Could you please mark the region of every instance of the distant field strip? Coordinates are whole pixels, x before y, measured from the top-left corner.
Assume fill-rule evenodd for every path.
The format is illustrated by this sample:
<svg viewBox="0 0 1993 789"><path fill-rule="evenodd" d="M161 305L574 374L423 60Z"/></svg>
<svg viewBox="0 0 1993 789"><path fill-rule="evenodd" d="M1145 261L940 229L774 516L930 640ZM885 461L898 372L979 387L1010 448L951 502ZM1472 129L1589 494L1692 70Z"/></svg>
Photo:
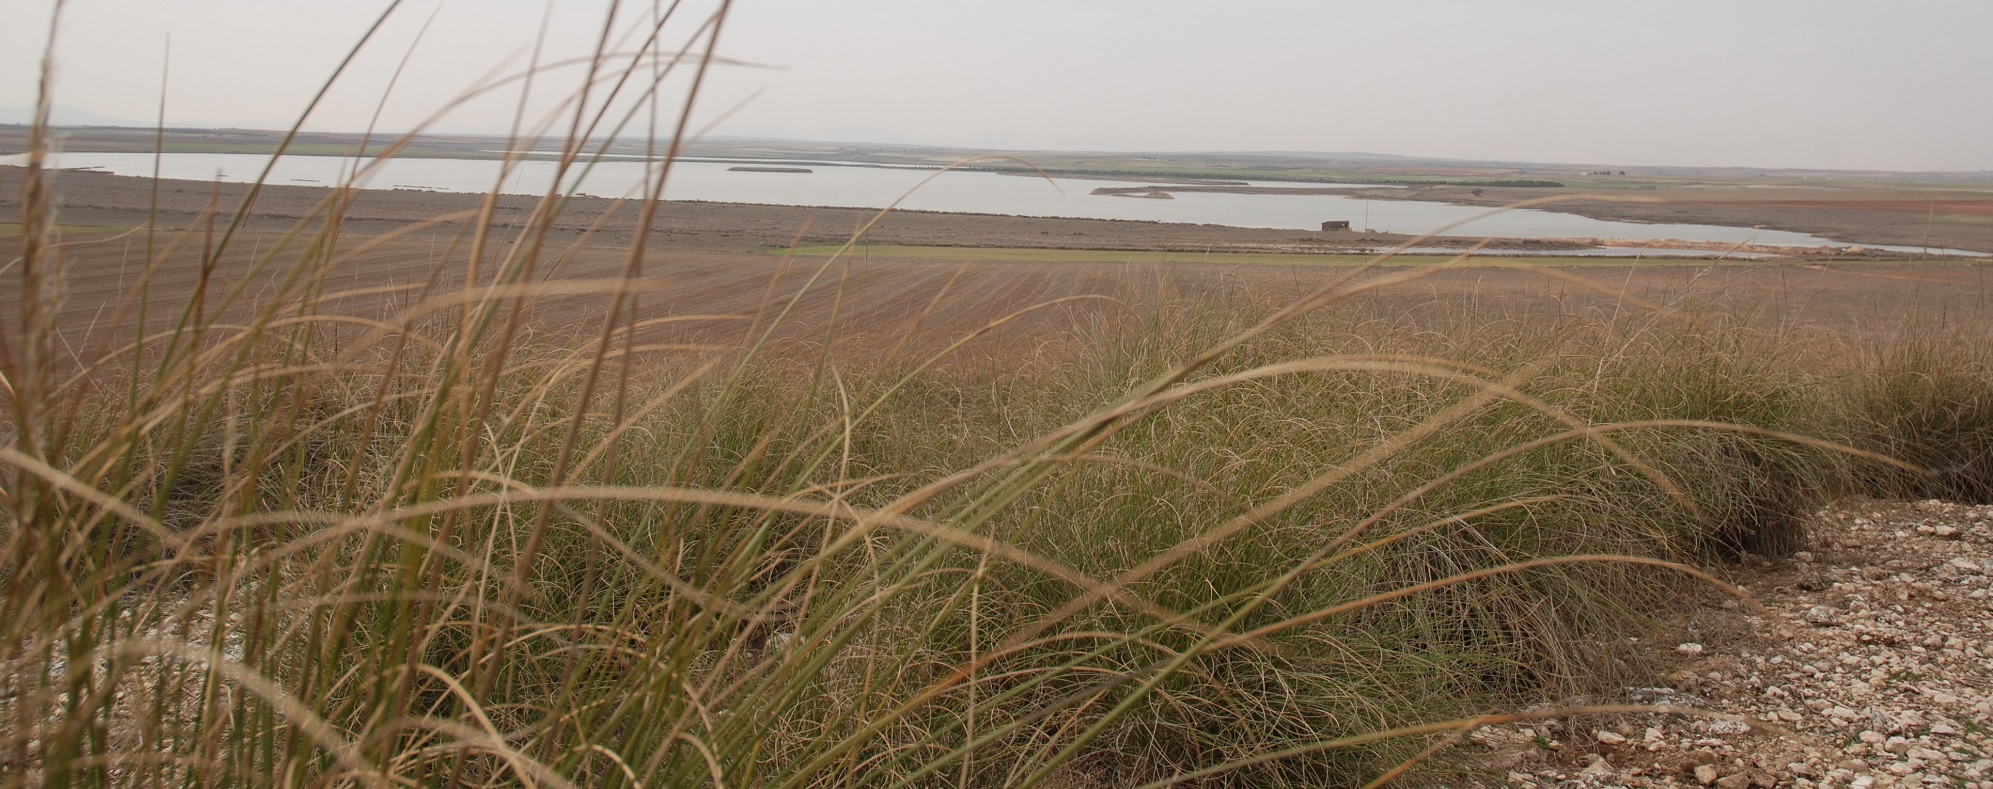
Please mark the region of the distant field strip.
<svg viewBox="0 0 1993 789"><path fill-rule="evenodd" d="M114 233L123 232L133 229L128 227L85 225L58 225L57 230L62 233ZM22 235L22 224L16 223L0 222L0 237L10 237Z"/></svg>
<svg viewBox="0 0 1993 789"><path fill-rule="evenodd" d="M1000 247L990 248L898 245L857 245L847 255L854 259L877 258L953 262L1105 263L1251 265L1288 266L1356 266L1375 260L1378 254L1337 254L1057 249ZM1649 258L1613 257L1482 255L1471 258L1476 266L1528 267L1545 266L1563 267L1628 265L1636 262L1642 266L1708 266L1718 261L1706 258ZM1453 259L1454 255L1406 254L1385 261L1384 265L1397 266L1437 265ZM828 257L843 247L838 245L813 245L793 248L795 256ZM1764 261L1722 260L1723 265L1760 264ZM790 250L776 249L777 254Z"/></svg>

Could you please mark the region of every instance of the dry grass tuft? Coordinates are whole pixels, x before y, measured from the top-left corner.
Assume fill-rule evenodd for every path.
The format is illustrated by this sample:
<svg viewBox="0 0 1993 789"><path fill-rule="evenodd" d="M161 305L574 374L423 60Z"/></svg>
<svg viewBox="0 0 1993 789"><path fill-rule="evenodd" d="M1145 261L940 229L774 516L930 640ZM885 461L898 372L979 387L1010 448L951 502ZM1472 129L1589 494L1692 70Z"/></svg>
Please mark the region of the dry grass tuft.
<svg viewBox="0 0 1993 789"><path fill-rule="evenodd" d="M547 233L566 196L550 192L531 222L504 227L478 217L379 313L334 285L358 243L341 235L341 191L278 243L244 252L230 231L255 205L186 232L156 228L134 299L111 309L121 340L67 338L47 315L64 278L47 170L30 166L23 198L20 328L6 333L5 561L0 580L0 784L729 785L1354 785L1391 773L1499 708L1625 680L1612 635L1638 630L1694 572L1682 564L1803 545L1796 519L1842 481L1848 464L1825 442L1859 413L1874 448L1941 469L1948 491L1984 495L1985 369L1906 351L1890 357L1851 409L1830 352L1705 315L1379 307L1366 297L1419 271L1351 270L1290 302L1159 286L1150 302L1098 313L1030 352L978 358L975 336L931 354L911 340L853 357L779 333L799 298L776 297L688 343L642 306L656 292L640 231L615 279L568 280ZM649 92L670 68L704 68L659 46L666 32L707 53L724 16L639 23L634 58L604 50L564 116L565 168L586 168L589 140L624 123L597 90ZM664 150L650 192L631 205L643 229L670 223ZM556 299L580 325L542 332L534 308ZM835 287L836 260L811 275L812 290ZM187 292L146 293L152 281L190 282ZM178 307L161 324L154 295Z"/></svg>

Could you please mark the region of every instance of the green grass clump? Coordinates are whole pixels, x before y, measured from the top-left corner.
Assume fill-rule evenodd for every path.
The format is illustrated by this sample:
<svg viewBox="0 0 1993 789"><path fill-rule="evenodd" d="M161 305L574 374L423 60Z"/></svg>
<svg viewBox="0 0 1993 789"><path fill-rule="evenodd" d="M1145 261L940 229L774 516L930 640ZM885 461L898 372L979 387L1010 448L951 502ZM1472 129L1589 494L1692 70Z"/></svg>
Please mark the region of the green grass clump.
<svg viewBox="0 0 1993 789"><path fill-rule="evenodd" d="M1877 464L1864 468L1855 489L1877 497L1939 499L1978 504L1993 503L1993 355L1984 339L1956 329L1909 333L1867 354L1858 373L1850 403L1854 445L1914 465L1909 469Z"/></svg>
<svg viewBox="0 0 1993 789"><path fill-rule="evenodd" d="M70 494L15 535L68 533L85 546L50 557L69 584L19 564L10 576L67 605L14 599L22 640L63 632L62 649L109 650L82 684L114 691L70 709L52 689L39 708L56 731L78 719L76 753L157 778L283 776L303 781L362 766L411 780L508 783L539 772L583 783L737 781L886 784L961 778L991 784L1055 775L1134 784L1307 746L1599 687L1615 678L1601 634L1626 632L1678 582L1655 568L1587 562L1518 569L1517 562L1602 553L1695 560L1724 527L1711 521L1725 491L1662 484L1677 468L1646 468L1582 435L1497 457L1597 419L1590 409L1645 419L1763 416L1772 410L1711 412L1766 379L1713 370L1776 347L1722 347L1657 368L1640 345L1674 331L1601 325L1578 335L1531 321L1486 324L1469 338L1382 318L1324 318L1264 335L1072 447L1028 453L1224 336L1257 304L1175 304L996 365L910 372L907 364L720 357L656 362L632 374L622 406L583 406L587 354L553 343L454 358L445 336L461 323L433 322L433 345L398 338L269 334L237 344L267 363L188 363L162 381L117 380L86 397L53 481L109 499ZM1422 746L1414 737L1254 764L1215 778L1244 785L1343 783L1374 775ZM1647 428L1620 436L1632 459L1696 444L1697 428ZM298 372L284 360L336 358L337 370ZM129 759L172 752L200 770ZM1514 379L1515 397L1493 395L1492 382ZM1764 448L1777 442L1748 436L1727 445Z"/></svg>
<svg viewBox="0 0 1993 789"><path fill-rule="evenodd" d="M1726 518L1741 494L1706 480L1741 479L1788 442L1694 423L1702 419L1786 429L1809 385L1776 337L1597 316L1384 313L1355 306L1252 325L1280 303L1192 294L1077 330L1063 340L955 365L810 353L675 353L624 366L639 340L608 301L604 331L536 335L489 292L529 261L519 258L427 307L355 327L321 310L336 257L304 253L276 296L240 303L246 324L194 323L62 377L15 408L47 443L11 453L9 642L35 671L11 674L17 770L71 770L90 780L298 782L369 773L422 783L926 783L1144 782L1219 769L1209 780L1247 785L1351 784L1380 774L1445 731L1413 728L1618 680L1612 644L1681 581L1667 569L1596 556L1698 561L1743 533ZM328 222L301 230L300 250L332 243ZM1323 298L1353 305L1358 283Z"/></svg>

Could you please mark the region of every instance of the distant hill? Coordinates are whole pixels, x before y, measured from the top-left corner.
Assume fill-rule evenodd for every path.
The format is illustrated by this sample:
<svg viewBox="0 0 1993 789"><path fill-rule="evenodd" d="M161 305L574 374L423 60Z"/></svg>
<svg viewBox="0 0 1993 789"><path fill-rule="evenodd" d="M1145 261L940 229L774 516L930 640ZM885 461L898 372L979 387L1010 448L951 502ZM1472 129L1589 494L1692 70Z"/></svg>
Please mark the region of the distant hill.
<svg viewBox="0 0 1993 789"><path fill-rule="evenodd" d="M53 109L52 125L66 127L115 127L151 129L157 124L154 119L136 119L99 114L69 106L57 104ZM250 120L227 124L200 121L168 120L168 128L189 128L202 129L225 128L256 129L289 129L292 124L287 121ZM35 108L26 106L0 107L0 125L24 125L32 122ZM316 125L307 123L304 130L321 131Z"/></svg>

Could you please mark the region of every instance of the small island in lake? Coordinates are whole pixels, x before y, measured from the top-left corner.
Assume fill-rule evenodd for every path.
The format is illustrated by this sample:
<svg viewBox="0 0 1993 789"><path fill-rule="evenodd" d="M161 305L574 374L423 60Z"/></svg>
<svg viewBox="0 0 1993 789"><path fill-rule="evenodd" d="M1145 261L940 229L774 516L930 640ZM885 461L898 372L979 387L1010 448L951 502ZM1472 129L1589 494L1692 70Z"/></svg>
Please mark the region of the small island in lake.
<svg viewBox="0 0 1993 789"><path fill-rule="evenodd" d="M1175 199L1174 195L1160 188L1123 188L1101 187L1094 190L1090 193L1097 196L1110 196L1155 199Z"/></svg>

